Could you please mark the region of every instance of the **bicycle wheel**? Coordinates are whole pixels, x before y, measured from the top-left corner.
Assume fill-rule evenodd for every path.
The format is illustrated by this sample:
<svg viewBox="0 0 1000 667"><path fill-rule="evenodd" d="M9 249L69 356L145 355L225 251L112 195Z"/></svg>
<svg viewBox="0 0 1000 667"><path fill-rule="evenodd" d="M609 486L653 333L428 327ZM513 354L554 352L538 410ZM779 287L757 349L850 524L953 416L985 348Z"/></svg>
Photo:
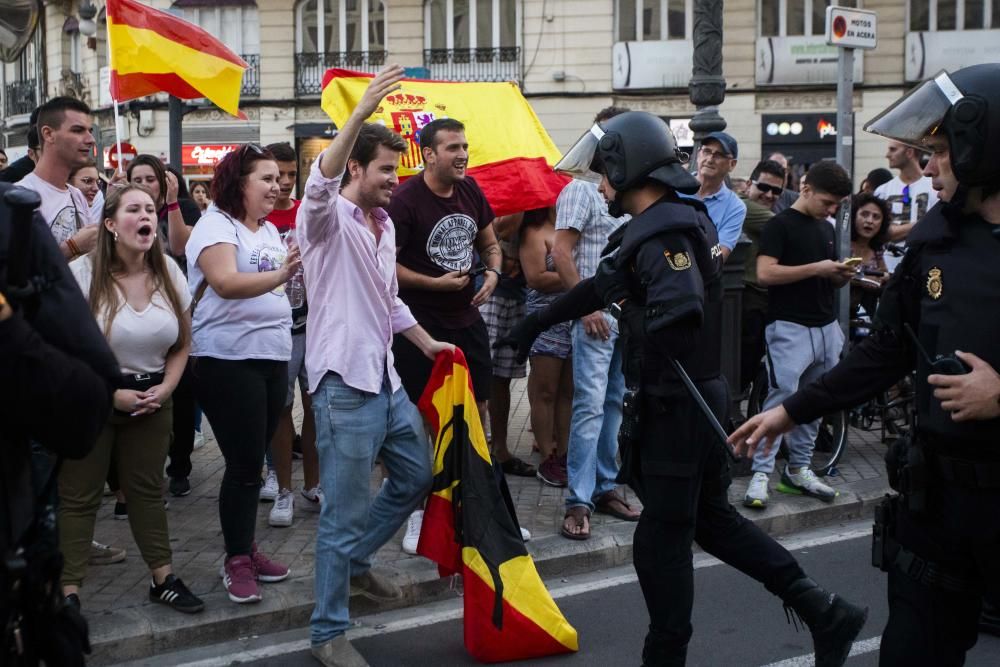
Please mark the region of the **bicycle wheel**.
<svg viewBox="0 0 1000 667"><path fill-rule="evenodd" d="M823 417L817 436L812 458L811 466L817 476L824 477L834 469L846 450L848 435L848 411L839 411ZM754 380L748 396L747 415L750 417L761 412L769 390L769 382L767 374L766 365L762 364ZM779 448L778 456L788 460L788 454L784 439Z"/></svg>

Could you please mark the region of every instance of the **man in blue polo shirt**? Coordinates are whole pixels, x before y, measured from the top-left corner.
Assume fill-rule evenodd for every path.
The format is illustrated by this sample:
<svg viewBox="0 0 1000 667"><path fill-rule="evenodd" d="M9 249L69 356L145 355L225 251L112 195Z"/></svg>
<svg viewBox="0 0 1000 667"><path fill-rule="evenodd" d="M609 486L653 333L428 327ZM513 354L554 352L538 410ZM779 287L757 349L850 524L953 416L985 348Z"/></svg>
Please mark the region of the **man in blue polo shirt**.
<svg viewBox="0 0 1000 667"><path fill-rule="evenodd" d="M691 197L702 200L707 207L709 215L717 229L719 241L725 261L740 238L747 207L732 190L725 185L725 179L737 166L738 144L732 136L720 131L707 134L697 155L697 170L696 177L701 185L699 192Z"/></svg>

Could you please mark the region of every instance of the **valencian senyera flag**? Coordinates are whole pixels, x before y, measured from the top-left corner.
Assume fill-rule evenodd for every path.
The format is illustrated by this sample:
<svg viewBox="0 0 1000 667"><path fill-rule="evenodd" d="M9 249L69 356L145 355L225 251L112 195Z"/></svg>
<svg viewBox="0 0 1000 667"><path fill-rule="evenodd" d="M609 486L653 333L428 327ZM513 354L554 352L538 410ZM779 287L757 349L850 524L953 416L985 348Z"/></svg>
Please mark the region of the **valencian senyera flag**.
<svg viewBox="0 0 1000 667"><path fill-rule="evenodd" d="M421 129L436 118L453 118L465 124L470 151L467 174L475 178L497 216L555 205L559 192L570 179L552 170L562 155L517 86L511 82L453 82L404 78L401 89L387 96L368 122L381 122L401 135L408 143L408 151L403 155L398 173L401 179L415 175L423 168L418 136ZM323 79L322 108L339 127L346 122L374 75L342 69L329 69Z"/></svg>
<svg viewBox="0 0 1000 667"><path fill-rule="evenodd" d="M249 65L206 31L173 15L154 9L134 0L106 0L111 72L110 90L113 100L121 102L163 91L181 99L206 98L231 115L246 118L238 109L243 73Z"/></svg>
<svg viewBox="0 0 1000 667"><path fill-rule="evenodd" d="M524 544L501 476L495 475L472 389L469 371L462 351L439 352L430 379L418 404L421 412L431 425L436 436L432 491L426 506L417 552L437 563L442 576L459 573L464 577L464 638L467 651L478 660L489 663L525 659L578 651L578 634L561 613L543 583Z"/></svg>

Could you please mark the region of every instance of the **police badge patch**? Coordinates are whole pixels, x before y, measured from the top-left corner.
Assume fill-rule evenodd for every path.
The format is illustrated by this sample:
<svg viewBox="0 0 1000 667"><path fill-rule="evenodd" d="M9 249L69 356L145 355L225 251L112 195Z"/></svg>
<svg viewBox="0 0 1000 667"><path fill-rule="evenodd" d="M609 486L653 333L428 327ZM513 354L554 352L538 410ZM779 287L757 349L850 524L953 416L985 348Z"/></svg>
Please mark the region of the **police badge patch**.
<svg viewBox="0 0 1000 667"><path fill-rule="evenodd" d="M942 270L937 267L932 267L928 272L926 285L927 293L931 298L936 300L940 298L943 292Z"/></svg>
<svg viewBox="0 0 1000 667"><path fill-rule="evenodd" d="M691 260L686 252L681 252L673 254L668 250L664 250L664 256L669 266L676 271L681 271L689 269L691 266Z"/></svg>

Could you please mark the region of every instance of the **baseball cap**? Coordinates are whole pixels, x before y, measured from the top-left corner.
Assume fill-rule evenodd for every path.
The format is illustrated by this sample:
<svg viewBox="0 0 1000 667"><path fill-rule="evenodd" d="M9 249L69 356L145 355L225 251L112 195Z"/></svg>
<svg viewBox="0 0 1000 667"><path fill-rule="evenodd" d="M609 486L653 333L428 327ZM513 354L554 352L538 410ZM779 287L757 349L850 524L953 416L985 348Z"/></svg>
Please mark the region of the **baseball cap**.
<svg viewBox="0 0 1000 667"><path fill-rule="evenodd" d="M724 151L734 159L738 158L738 143L732 136L727 133L721 131L717 131L707 134L702 142L703 144L711 140L717 141L723 147Z"/></svg>

